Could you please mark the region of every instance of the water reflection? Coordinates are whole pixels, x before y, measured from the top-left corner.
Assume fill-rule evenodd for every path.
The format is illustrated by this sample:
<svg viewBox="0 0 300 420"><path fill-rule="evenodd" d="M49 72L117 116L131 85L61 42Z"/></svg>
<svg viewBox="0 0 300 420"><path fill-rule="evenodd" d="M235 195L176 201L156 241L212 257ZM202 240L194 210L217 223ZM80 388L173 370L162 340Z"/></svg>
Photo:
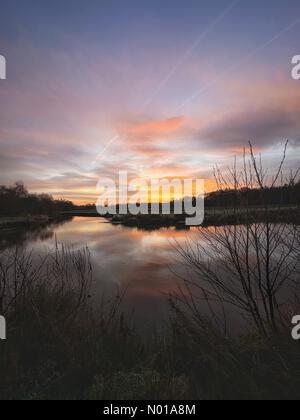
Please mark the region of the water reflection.
<svg viewBox="0 0 300 420"><path fill-rule="evenodd" d="M2 232L1 241L1 248L10 247L16 244L23 245L33 251L33 256L39 256L55 245L61 243L71 247L75 250L87 246L90 250L94 276L93 293L96 306L103 293L107 296L114 294L120 289L128 288L124 305L127 310L134 311L133 319L137 328L147 331L152 330L153 325L160 326L163 320L168 318L169 310L167 294L177 292L178 284L182 284L178 276L188 279L195 280L195 285L199 280L199 276L193 277L195 274L179 255L180 247L192 246L197 251L202 243L206 252L216 254L212 259L214 269L221 272L221 278L226 282L232 280L230 276L231 268L225 271L217 248L206 239L212 237L216 231L215 227L205 228L179 229L174 227L151 230L145 230L114 225L101 218L75 217L72 221L50 225L45 228L24 231ZM242 327L243 319L235 314L228 308L227 322L238 328ZM201 301L201 311L205 314L210 315L210 310L212 306L218 315L222 316L222 309L218 303L208 306ZM250 252L249 259L252 269L257 265ZM245 251L242 248L240 259ZM200 286L204 285L201 280Z"/></svg>
<svg viewBox="0 0 300 420"><path fill-rule="evenodd" d="M52 222L45 225L33 224L31 227L23 228L5 229L1 231L0 242L0 250L3 250L12 247L16 245L21 246L26 246L27 244L31 244L36 241L44 241L53 238L55 233L55 229L64 224L68 222L72 221L73 218L71 217Z"/></svg>
<svg viewBox="0 0 300 420"><path fill-rule="evenodd" d="M174 246L175 241L183 243L193 234L193 230L173 228L162 228L158 230L144 230L136 228L128 228L108 223L105 219L76 217L70 222L52 225L40 230L32 231L23 231L4 234L1 243L1 247L7 247L17 243L32 249L38 254L44 253L46 248L53 247L56 241L71 246L76 250L86 245L90 248L95 278L95 290L98 295L103 292L108 293L113 293L117 287L128 287L126 302L127 308L134 308L134 318L137 324L147 327L164 318L168 309L165 294L175 289L177 285L177 277L173 274L179 267L178 256Z"/></svg>

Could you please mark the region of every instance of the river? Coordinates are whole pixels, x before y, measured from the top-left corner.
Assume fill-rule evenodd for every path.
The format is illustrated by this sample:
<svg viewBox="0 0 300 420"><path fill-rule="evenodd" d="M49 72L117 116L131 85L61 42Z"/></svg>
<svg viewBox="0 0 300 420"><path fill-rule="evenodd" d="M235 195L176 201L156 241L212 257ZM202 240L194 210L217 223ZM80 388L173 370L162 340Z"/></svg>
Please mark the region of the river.
<svg viewBox="0 0 300 420"><path fill-rule="evenodd" d="M94 295L100 297L103 293L107 296L111 296L119 290L127 289L124 305L125 310L132 315L133 322L137 328L148 330L160 325L166 319L169 311L167 294L175 290L179 281L176 273L180 271L181 262L175 244L182 244L195 233L192 229L164 228L150 231L127 228L120 225L114 225L101 218L75 217L70 221L55 225L51 225L38 231L17 231L2 233L1 243L2 249L19 245L25 246L36 254L42 254L49 248L53 248L56 242L78 249L88 245L90 251L94 275Z"/></svg>
<svg viewBox="0 0 300 420"><path fill-rule="evenodd" d="M63 244L77 251L87 245L90 252L94 278L92 292L94 305L100 305L103 297L110 299L126 289L126 293L122 308L130 318L134 327L141 332L148 332L165 325L165 321L170 320L169 294L177 291L182 281L179 276L186 278L191 274L186 269L178 249L188 244L196 249L203 239L204 250L210 249L214 251L213 244L205 241L204 229L211 236L210 228L166 228L145 230L112 224L105 219L97 217L75 217L68 221L33 230L25 230L1 231L0 249L12 248L16 246L24 246L36 256L42 255L57 244ZM270 257L270 271L271 275L279 269L282 276L294 276L295 272L287 273L298 259L298 238L299 231L287 225L274 225L272 243L275 247ZM229 265L221 276L238 294L243 293L236 274ZM227 306L227 322L237 329L243 328L243 316ZM238 230L237 241L240 255L239 260L244 268L243 256L245 252L245 227L241 226ZM257 274L256 254L252 252L249 258L252 281L256 282ZM219 253L217 248L213 264L214 269L219 269L224 248ZM287 302L290 298L290 287L283 286L280 294ZM263 251L265 230L264 228L257 236ZM210 311L211 305L207 307L204 301L199 300L202 312ZM216 313L223 314L217 302L214 306ZM288 251L293 237L293 252ZM260 265L264 260L264 251L260 257ZM252 284L257 293L257 285Z"/></svg>

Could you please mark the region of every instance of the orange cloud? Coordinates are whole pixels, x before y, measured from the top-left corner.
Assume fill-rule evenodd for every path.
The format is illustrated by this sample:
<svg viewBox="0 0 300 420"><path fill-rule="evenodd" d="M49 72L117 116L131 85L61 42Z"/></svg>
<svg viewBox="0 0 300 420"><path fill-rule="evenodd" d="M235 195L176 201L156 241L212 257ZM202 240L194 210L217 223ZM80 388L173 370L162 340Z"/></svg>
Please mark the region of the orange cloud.
<svg viewBox="0 0 300 420"><path fill-rule="evenodd" d="M181 129L184 124L186 120L184 117L175 117L170 119L164 120L152 121L140 123L137 123L131 126L126 132L130 135L135 135L143 137L151 137L153 138L174 133Z"/></svg>

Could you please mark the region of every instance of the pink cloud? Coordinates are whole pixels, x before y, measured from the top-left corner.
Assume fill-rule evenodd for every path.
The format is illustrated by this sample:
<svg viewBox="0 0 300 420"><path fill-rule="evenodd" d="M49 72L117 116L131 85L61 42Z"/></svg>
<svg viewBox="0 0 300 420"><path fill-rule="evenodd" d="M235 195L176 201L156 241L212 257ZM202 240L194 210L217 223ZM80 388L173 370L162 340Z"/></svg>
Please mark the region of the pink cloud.
<svg viewBox="0 0 300 420"><path fill-rule="evenodd" d="M183 127L187 119L181 116L180 117L176 117L164 120L148 121L134 124L130 126L127 131L128 135L138 136L143 137L151 137L152 139L159 138L163 136L169 136L176 133L183 128Z"/></svg>

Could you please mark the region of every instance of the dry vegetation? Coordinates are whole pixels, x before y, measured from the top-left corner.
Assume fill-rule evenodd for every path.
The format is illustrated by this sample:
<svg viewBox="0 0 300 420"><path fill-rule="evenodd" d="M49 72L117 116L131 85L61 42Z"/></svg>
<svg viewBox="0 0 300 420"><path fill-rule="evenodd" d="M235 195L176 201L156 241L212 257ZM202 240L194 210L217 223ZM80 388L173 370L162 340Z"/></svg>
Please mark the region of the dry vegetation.
<svg viewBox="0 0 300 420"><path fill-rule="evenodd" d="M236 192L234 214L248 214L249 206L247 195L253 188L261 190L261 207L264 214L264 222L253 222L250 216L244 223L210 229L202 229L197 240L177 249L187 275L180 275L178 292L170 297L170 322L164 333L144 343L130 327L121 310L122 296L118 293L116 299L108 301L102 298L95 306L95 297L91 298L93 272L88 249L77 251L58 245L41 258L23 249L5 251L0 254L0 310L7 318L9 339L0 346L0 395L2 399L298 399L300 386L300 361L299 344L291 339L291 317L300 311L298 292L300 251L299 228L293 224L282 222L276 225L270 218L270 208L265 191L281 183L286 150L275 177L270 181L250 147L250 159L244 158L243 169L239 172L236 165L226 176L216 169L216 178L221 191L230 187ZM238 334L231 334L228 316L229 309L245 321L243 328ZM298 172L289 177L289 183L296 183Z"/></svg>

